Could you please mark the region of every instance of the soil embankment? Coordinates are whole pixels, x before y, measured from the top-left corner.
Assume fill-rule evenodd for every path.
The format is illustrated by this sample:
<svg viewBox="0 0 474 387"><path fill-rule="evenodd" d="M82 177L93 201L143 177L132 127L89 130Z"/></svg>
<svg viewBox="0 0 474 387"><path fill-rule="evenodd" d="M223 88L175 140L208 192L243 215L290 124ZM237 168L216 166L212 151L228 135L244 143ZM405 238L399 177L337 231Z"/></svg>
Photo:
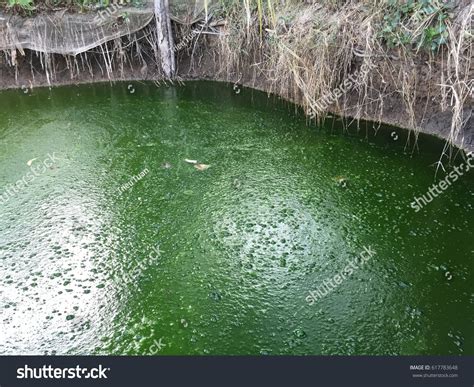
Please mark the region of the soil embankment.
<svg viewBox="0 0 474 387"><path fill-rule="evenodd" d="M442 50L437 56L420 52L407 59L406 53L396 50L382 58L375 50L358 46L351 49L351 57L344 51L344 57L334 59L334 67L340 62L344 63L342 74L323 73L331 64L330 54L324 63L311 67L309 63L315 54L310 52L306 58L291 46L290 54L278 52L271 46L251 44L247 47L237 46L227 38L228 21L213 29L220 31L224 38L211 34L197 37L184 32L175 25L177 80L194 80L198 79L228 81L272 93L302 106L311 117L330 112L347 117L392 125L419 132L431 134L448 140L467 151L474 151L474 116L472 86L470 95L466 99L465 79L474 79L474 69L469 68L469 73L452 81L452 86L446 87L440 85L446 78L446 56ZM122 80L150 80L159 82L164 80L152 35L154 26L149 25L126 36L118 37L96 48L74 56L40 53L28 50L15 50L3 51L0 55L0 89L21 88L26 93L34 87ZM308 11L303 9L292 27L294 31L301 23L300 30L304 30ZM270 33L276 34L278 27L290 32L281 32L279 37L294 33L285 26L277 26ZM278 44L286 48L291 39L280 38ZM461 103L456 89L462 86L464 95ZM296 64L290 62L294 56L298 59ZM328 76L335 77L329 82L325 82ZM234 45L232 51L228 49L230 43ZM241 43L250 37L241 37Z"/></svg>

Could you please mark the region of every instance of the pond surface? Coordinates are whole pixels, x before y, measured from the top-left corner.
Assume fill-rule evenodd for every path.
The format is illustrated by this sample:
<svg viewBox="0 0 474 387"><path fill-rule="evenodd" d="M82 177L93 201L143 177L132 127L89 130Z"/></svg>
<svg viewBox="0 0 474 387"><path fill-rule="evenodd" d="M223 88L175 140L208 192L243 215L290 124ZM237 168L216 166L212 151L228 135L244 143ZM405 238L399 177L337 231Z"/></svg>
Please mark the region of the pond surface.
<svg viewBox="0 0 474 387"><path fill-rule="evenodd" d="M397 128L382 128L374 139L340 133L340 120L326 121L324 128L306 125L305 118L292 107L262 93L225 84L195 82L173 88L141 83L11 91L0 93L0 353L9 354L474 354L474 309L473 268L474 244L473 173L465 173L417 212L410 204L446 175L433 165L440 157L439 141L421 139L419 152L404 151L405 133ZM368 260L357 259L365 248L375 252ZM332 280L331 291L323 295L320 287ZM307 295L319 288L321 296L316 301ZM345 267L352 261L354 268L350 274ZM460 157L452 166L464 163Z"/></svg>

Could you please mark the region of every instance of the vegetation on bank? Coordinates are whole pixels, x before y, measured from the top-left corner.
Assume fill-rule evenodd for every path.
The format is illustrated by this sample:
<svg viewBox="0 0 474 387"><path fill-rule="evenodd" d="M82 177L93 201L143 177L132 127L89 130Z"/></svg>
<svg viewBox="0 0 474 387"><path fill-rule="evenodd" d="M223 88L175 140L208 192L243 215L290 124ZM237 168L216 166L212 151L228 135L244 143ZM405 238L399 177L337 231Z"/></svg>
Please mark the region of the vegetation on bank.
<svg viewBox="0 0 474 387"><path fill-rule="evenodd" d="M188 22L175 21L173 28L175 56L190 59L192 68L206 55L214 58L219 77L234 81L250 75L254 82L265 83L267 90L299 102L311 117L321 117L328 112L318 100L337 93L329 110L346 113L350 104L352 117L374 116L374 110L382 118L387 97L398 96L408 118L407 127L416 128L422 127L426 121L425 110L417 108L420 104L420 89L425 89L424 96L428 95L429 100L422 102L427 106L437 104L440 111L451 110L452 118L449 138L453 143L458 137L466 118L464 114L467 102L472 100L472 60L474 53L472 22L474 6L469 0L447 1L435 0L195 0L202 3L203 13L198 17L187 18ZM109 0L0 0L0 6L9 12L26 15L54 9L64 9L74 12L84 12L109 7ZM116 67L123 69L124 63L138 56L142 62L142 69L148 68L144 57L154 58L159 68L160 60L153 40L154 32L147 30L139 44L125 44L138 52L128 54L120 48L120 55L115 55L117 40L102 51L108 75L112 73L115 59L120 61ZM196 10L194 1L170 0L172 6L178 5ZM144 6L146 0L128 0L129 5ZM352 77L349 87L340 87L347 84L348 77ZM87 52L81 60L88 63ZM151 1L146 6L153 12ZM370 71L357 71L362 68L371 69Z"/></svg>
<svg viewBox="0 0 474 387"><path fill-rule="evenodd" d="M409 46L418 49L428 49L435 51L441 46L447 43L449 35L448 28L454 17L455 2L440 0L400 0L369 1L322 0L311 3L336 10L352 4L361 4L365 10L380 16L375 22L374 27L378 32L378 37L390 47ZM289 7L288 10L299 5L308 3L308 1L292 0L281 2L274 0L204 0L207 14L210 7L217 13L225 17L239 8L244 8L248 23L253 14L257 15L261 36L264 28L275 28L278 23L286 23L291 22L293 12L283 15L279 15L279 20L276 20L276 8L283 4ZM117 1L111 0L0 0L0 7L9 12L20 14L24 16L31 16L35 13L63 9L73 12L79 12L92 11L106 8ZM135 7L142 7L146 4L146 0L120 0L119 4ZM174 1L179 4L179 0Z"/></svg>
<svg viewBox="0 0 474 387"><path fill-rule="evenodd" d="M426 0L418 1L410 0L402 3L396 0L390 0L387 5L387 12L384 16L381 26L380 36L387 42L390 47L405 45L411 45L417 48L427 48L433 50L437 50L439 46L447 43L448 39L448 26L454 18L454 3L437 0Z"/></svg>
<svg viewBox="0 0 474 387"><path fill-rule="evenodd" d="M222 1L216 12L226 18L226 29L220 37L219 59L223 74L241 74L251 67L254 79L264 78L272 84L272 91L280 95L292 97L301 103L311 117L321 117L326 113L317 102L336 91L339 95L330 110L347 113L348 109L353 117L373 116L376 111L382 118L387 97L397 96L407 117L407 127L421 128L429 117L425 116L427 106L439 105L438 111L451 110L452 116L449 138L453 143L458 139L466 119L465 110L468 101L472 101L471 79L472 60L474 56L472 25L474 6L470 1L413 0L361 1L349 0L305 1L285 1L243 0L243 2ZM372 71L361 71L344 92L339 93L341 86L362 67ZM429 97L423 102L419 96Z"/></svg>
<svg viewBox="0 0 474 387"><path fill-rule="evenodd" d="M5 10L7 12L18 14L27 17L43 12L62 10L67 10L71 12L82 12L93 11L106 8L117 2L111 0L0 0L0 8ZM142 7L146 4L146 0L128 0L124 1L120 1L120 5L125 5L133 7Z"/></svg>
<svg viewBox="0 0 474 387"><path fill-rule="evenodd" d="M441 45L446 43L448 38L447 24L453 19L455 3L441 0L387 0L382 2L358 1L353 3L361 3L384 16L379 21L379 36L391 47L403 45L414 45L418 48L428 48L435 50ZM17 13L27 16L32 15L34 11L44 11L62 9L67 9L73 12L81 12L105 8L111 5L111 0L0 0L0 7L11 12ZM257 12L261 30L262 30L266 12L275 24L275 8L279 2L275 0L241 0L220 0L216 1L206 0L206 5L219 9L225 14L235 7L243 4L248 17L253 12ZM321 0L323 1L312 2L335 8L347 5L348 1L334 0ZM146 0L126 0L119 3L135 7L143 7ZM296 5L305 1L287 1Z"/></svg>

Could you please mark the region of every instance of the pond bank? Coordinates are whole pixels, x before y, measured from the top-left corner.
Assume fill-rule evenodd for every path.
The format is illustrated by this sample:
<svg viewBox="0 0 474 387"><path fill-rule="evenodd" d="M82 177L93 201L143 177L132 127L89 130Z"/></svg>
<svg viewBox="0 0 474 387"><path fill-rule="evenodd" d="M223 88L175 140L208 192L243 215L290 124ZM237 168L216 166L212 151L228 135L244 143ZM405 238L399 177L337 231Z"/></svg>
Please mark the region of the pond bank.
<svg viewBox="0 0 474 387"><path fill-rule="evenodd" d="M276 14L264 20L268 25L264 32L253 18L247 25L244 19L230 12L226 20L213 22L208 27L212 34L195 34L197 24L184 26L174 22L174 50L177 70L173 80L210 80L225 81L246 86L277 95L302 107L309 117L316 118L331 113L350 119L372 121L412 130L414 140L419 132L437 136L467 151L474 151L474 121L470 63L472 49L467 38L456 41L457 37L462 36L474 7L466 2L460 1L458 15L450 31L453 38L435 53L413 52L408 48L386 49L379 41L377 28L372 26L379 22L363 7L350 5L335 9L316 4L299 6L291 10L293 20L283 22L282 15L289 9L271 10ZM139 30L124 36L122 31L97 47L71 57L51 53L45 54L27 50L6 50L0 57L0 89L19 88L26 94L32 87L126 80L163 82L165 78L154 38L156 30L153 22ZM346 19L348 14L356 19L338 24L334 21ZM311 31L314 25L320 25L318 35Z"/></svg>
<svg viewBox="0 0 474 387"><path fill-rule="evenodd" d="M182 81L195 80L211 80L229 82L267 92L273 92L271 83L264 79L254 78L250 72L225 76L217 74L214 64L210 58L206 58L200 67L190 68L189 57L178 63L179 72L177 79ZM66 64L58 74L53 86L72 85L91 83L126 81L146 81L165 82L164 77L154 74L152 62L148 68L145 75L134 69L125 69L122 75L113 73L111 78L99 71L95 72L92 77L90 73L82 72L72 79L67 71ZM30 68L23 66L19 68L16 79L14 71L0 66L0 89L20 89L26 94L32 88L49 86L46 74L36 73L34 79L32 78ZM409 124L409 120L402 104L397 96L387 96L385 103L385 108L382 113L374 110L360 115L358 119L395 126L405 129L412 130ZM432 135L442 139L448 139L452 115L449 111L441 112L434 106L426 106L426 100L430 97L427 90L424 97L417 107L418 114L425 109L429 112L423 125L418 127L419 132ZM468 116L461 139L457 140L456 145L467 152L474 151L474 115L471 108L465 111ZM357 116L357 107L353 105L342 109L331 109L332 113L348 118ZM300 104L301 101L281 92L278 96L293 103ZM350 98L351 102L356 102L357 96L355 92Z"/></svg>

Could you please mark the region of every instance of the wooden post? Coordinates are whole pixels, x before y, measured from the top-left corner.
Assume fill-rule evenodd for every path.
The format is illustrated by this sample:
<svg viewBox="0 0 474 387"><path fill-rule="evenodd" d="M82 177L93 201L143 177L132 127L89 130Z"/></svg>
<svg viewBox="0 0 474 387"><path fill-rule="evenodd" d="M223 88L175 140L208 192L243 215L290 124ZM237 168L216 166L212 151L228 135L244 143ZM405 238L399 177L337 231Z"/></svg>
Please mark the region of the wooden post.
<svg viewBox="0 0 474 387"><path fill-rule="evenodd" d="M161 64L165 77L172 78L175 74L176 70L174 52L174 41L172 33L170 16L169 11L169 0L154 0L154 6L157 29L158 43L161 60Z"/></svg>

